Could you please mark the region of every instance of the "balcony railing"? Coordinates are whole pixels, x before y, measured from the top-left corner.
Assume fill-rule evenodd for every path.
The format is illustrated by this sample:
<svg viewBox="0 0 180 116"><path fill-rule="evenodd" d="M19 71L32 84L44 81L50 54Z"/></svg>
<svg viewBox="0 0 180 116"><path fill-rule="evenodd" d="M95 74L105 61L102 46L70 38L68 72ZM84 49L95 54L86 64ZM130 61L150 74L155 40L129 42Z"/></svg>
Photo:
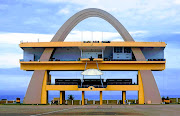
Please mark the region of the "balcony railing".
<svg viewBox="0 0 180 116"><path fill-rule="evenodd" d="M139 61L166 61L166 59L147 59L145 60L137 60ZM105 61L136 61L136 60L132 60L134 59L130 60L126 60L118 59L120 60L114 59L110 60L102 60ZM51 61L81 61L79 60L67 60L53 59L48 60ZM40 61L38 60L28 60L20 59L20 62L27 62L36 61Z"/></svg>
<svg viewBox="0 0 180 116"><path fill-rule="evenodd" d="M81 85L83 86L79 85L78 84L78 88L87 88L91 86L93 86L95 88L106 88L108 86L106 85Z"/></svg>

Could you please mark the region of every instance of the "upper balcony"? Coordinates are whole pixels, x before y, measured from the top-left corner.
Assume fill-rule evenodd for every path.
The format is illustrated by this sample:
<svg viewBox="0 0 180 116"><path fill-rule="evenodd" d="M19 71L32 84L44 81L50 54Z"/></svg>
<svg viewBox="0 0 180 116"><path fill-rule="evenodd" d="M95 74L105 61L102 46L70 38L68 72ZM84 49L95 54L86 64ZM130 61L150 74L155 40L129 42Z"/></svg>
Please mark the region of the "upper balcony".
<svg viewBox="0 0 180 116"><path fill-rule="evenodd" d="M164 58L164 49L166 45L164 42L114 42L104 41L102 42L97 41L93 42L47 42L25 43L21 43L20 46L24 51L24 56L23 60L20 60L21 68L21 69L26 70L84 70L86 63L87 65L87 69L90 68L97 68L97 63L98 65L100 70L164 70L165 68L165 64L166 62ZM147 60L141 61L136 61L135 57L131 49L132 47L136 47L140 48L144 55L146 59ZM50 47L54 48L54 50L49 61L40 61L40 58L45 48L47 48Z"/></svg>
<svg viewBox="0 0 180 116"><path fill-rule="evenodd" d="M164 42L133 42L131 41L127 42L129 41L123 42L119 42L103 41L85 41L81 42L23 42L18 45L22 48L26 48L30 47L34 48L38 48L43 47L41 48L46 48L50 47L50 48L67 47L93 47L91 46L96 47L166 47L166 43Z"/></svg>

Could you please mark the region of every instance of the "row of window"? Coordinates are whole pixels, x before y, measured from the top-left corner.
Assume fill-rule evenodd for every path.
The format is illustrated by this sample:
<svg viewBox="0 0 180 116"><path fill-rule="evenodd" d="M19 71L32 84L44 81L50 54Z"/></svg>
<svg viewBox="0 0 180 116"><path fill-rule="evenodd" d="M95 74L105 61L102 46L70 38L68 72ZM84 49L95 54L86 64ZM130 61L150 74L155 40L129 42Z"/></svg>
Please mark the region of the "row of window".
<svg viewBox="0 0 180 116"><path fill-rule="evenodd" d="M114 47L114 53L131 53L131 48L130 47L124 47L124 49L123 49L123 47ZM124 50L124 51L123 51Z"/></svg>

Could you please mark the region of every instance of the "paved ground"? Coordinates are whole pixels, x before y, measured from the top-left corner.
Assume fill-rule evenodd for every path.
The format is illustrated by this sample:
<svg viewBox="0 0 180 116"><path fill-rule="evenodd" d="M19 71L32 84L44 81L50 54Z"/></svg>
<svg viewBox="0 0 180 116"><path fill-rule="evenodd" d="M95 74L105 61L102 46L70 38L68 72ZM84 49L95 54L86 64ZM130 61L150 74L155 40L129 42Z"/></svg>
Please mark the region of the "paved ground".
<svg viewBox="0 0 180 116"><path fill-rule="evenodd" d="M0 116L31 116L29 115L36 116L44 115L49 116L54 116L61 115L59 116L76 115L120 115L136 115L155 116L180 116L180 105L101 105L103 106L95 105L87 105L83 106L77 105L51 105L53 106L47 105L36 106L34 105L0 105Z"/></svg>

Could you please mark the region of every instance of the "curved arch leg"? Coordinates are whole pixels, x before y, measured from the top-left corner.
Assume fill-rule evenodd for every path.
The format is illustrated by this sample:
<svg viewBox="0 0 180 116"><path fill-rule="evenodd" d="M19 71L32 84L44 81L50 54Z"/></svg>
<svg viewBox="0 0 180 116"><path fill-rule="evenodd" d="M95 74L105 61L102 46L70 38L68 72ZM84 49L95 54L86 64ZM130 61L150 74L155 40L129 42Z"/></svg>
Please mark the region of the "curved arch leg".
<svg viewBox="0 0 180 116"><path fill-rule="evenodd" d="M139 99L139 104L149 103L156 104L160 104L161 102L161 97L156 83L153 75L151 71L152 70L140 70L139 72L138 70L138 74L139 86L140 86L138 94L140 95L138 95Z"/></svg>
<svg viewBox="0 0 180 116"><path fill-rule="evenodd" d="M30 81L25 97L23 103L26 104L41 104L41 101L42 87L45 74L46 71L44 70L35 70Z"/></svg>

